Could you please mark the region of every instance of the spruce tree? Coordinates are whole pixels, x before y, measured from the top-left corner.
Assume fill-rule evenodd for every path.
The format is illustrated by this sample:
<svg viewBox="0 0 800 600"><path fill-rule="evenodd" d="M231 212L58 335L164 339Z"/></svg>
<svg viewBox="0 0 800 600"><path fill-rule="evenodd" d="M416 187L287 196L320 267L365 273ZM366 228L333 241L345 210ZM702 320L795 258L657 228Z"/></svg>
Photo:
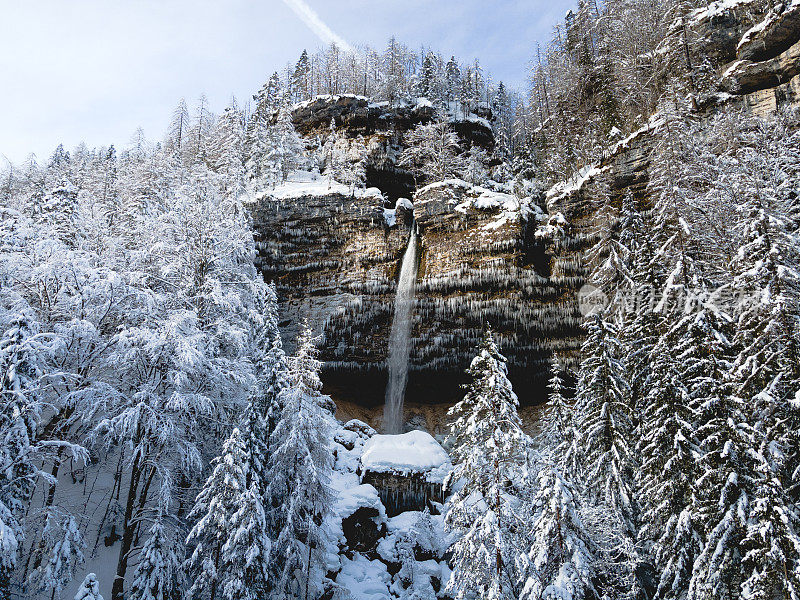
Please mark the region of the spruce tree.
<svg viewBox="0 0 800 600"><path fill-rule="evenodd" d="M223 547L231 535L234 515L241 505L243 495L246 491L246 452L238 429L234 429L224 444L221 455L212 461L212 472L195 500L195 505L189 516L195 523L187 538L187 545L194 546L192 553L184 566L192 582L191 593L195 595L205 595L214 600L218 590L225 589L231 579L237 577L239 573L230 570L224 559Z"/></svg>
<svg viewBox="0 0 800 600"><path fill-rule="evenodd" d="M269 501L271 526L278 532L275 541L277 552L271 566L274 579L271 585L275 598L309 598L315 593L322 567L322 559L327 540L321 525L331 506L330 478L332 469L331 434L329 417L323 407L331 400L321 394L320 367L313 334L306 323L298 340L298 351L288 360L287 386L281 396L282 411L270 441L272 449L268 465L267 497Z"/></svg>
<svg viewBox="0 0 800 600"><path fill-rule="evenodd" d="M139 562L136 567L130 590L130 600L175 600L182 595L184 580L184 574L177 550L181 547L173 536L169 534L163 517L160 513L154 521L148 532L148 537L141 549Z"/></svg>
<svg viewBox="0 0 800 600"><path fill-rule="evenodd" d="M535 495L530 505L525 504L526 536L530 544L519 560L523 585L520 600L538 600L546 598L557 598L561 600L579 600L597 595L593 582L596 572L597 559L591 535L584 524L580 515L579 499L576 491L555 467L543 466L538 475Z"/></svg>
<svg viewBox="0 0 800 600"><path fill-rule="evenodd" d="M451 454L455 467L450 479L458 485L450 501L446 522L449 528L460 533L461 537L453 546L453 573L448 590L458 600L474 596L496 600L514 598L516 593L515 559L518 553L514 531L514 507L517 501L513 488L525 459L529 441L523 432L517 410L518 400L507 377L506 361L494 341L491 330L487 330L482 343L467 372L471 379L464 398L447 412L452 419L449 441L452 445Z"/></svg>
<svg viewBox="0 0 800 600"><path fill-rule="evenodd" d="M80 586L73 600L104 600L103 596L100 593L98 577L94 573L90 573L89 572Z"/></svg>
<svg viewBox="0 0 800 600"><path fill-rule="evenodd" d="M623 518L627 531L634 532L635 508L632 479L635 465L630 442L631 426L630 409L626 402L627 386L621 361L623 349L617 336L616 328L597 313L587 319L587 337L582 349L584 357L580 370L575 410L578 420L577 427L580 432L585 449L578 460L585 478L587 494L596 501L602 503Z"/></svg>

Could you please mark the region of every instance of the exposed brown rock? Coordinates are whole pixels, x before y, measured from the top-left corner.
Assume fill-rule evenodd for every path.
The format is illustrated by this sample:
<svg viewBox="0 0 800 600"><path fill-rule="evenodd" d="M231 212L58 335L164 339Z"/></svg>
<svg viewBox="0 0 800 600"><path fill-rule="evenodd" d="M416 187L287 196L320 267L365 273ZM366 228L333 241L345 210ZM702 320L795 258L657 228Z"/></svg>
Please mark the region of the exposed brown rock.
<svg viewBox="0 0 800 600"><path fill-rule="evenodd" d="M800 3L787 7L783 4L779 4L767 17L764 22L748 31L739 42L736 55L739 60L758 61L764 61L775 57L787 50L800 40Z"/></svg>
<svg viewBox="0 0 800 600"><path fill-rule="evenodd" d="M791 48L774 58L759 62L739 61L727 70L721 81L721 88L730 93L739 95L776 87L786 83L800 73L800 42L796 42Z"/></svg>

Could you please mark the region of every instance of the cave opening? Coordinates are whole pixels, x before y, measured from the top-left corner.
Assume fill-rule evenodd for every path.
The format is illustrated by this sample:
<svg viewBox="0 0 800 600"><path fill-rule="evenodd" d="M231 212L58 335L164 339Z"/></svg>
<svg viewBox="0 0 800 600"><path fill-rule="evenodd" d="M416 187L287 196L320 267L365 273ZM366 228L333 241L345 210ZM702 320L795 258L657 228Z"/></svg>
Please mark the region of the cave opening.
<svg viewBox="0 0 800 600"><path fill-rule="evenodd" d="M373 165L366 166L366 186L378 188L391 203L393 207L399 198L413 198L415 187L414 177L410 173L390 167L380 167Z"/></svg>

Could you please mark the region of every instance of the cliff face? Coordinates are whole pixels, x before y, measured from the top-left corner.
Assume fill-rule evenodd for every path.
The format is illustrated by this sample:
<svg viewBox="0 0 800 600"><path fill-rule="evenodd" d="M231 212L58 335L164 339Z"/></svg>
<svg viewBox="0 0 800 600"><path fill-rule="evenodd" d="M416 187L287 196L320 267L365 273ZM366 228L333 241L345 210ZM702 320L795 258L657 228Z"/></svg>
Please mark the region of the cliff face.
<svg viewBox="0 0 800 600"><path fill-rule="evenodd" d="M318 175L291 182L258 195L250 207L259 250L258 265L267 280L276 282L281 304L283 334L291 351L298 324L307 318L319 335L325 387L334 397L364 406L382 405L387 375L385 368L397 278L413 221L420 232L419 265L407 401L420 404L453 403L462 395L460 385L486 322L491 323L509 360L512 381L523 403L541 402L550 354L554 347L574 347L579 341L578 321L569 290L550 278L551 258L547 244L533 235L544 216L530 198L521 199L503 191L484 189L454 179L407 194L414 180L396 165L404 130L433 117L428 102L393 109L357 96L321 97L293 108L294 126L308 138L326 135L333 121L366 165L368 190L352 190ZM452 122L463 144L487 147L493 143L491 131L480 118Z"/></svg>
<svg viewBox="0 0 800 600"><path fill-rule="evenodd" d="M414 217L421 236L408 399L422 404L457 401L461 394L460 385L486 322L491 323L509 360L512 380L523 402L539 402L546 377L546 364L554 345L574 346L580 341L572 296L563 283L550 278L550 258L546 244L533 236L544 215L527 200L454 180L420 189L412 203L400 202L396 209L384 210L385 199L376 188L352 196L342 186L321 181L288 185L259 197L251 208L259 251L258 265L267 280L276 281L280 299L285 339L295 338L297 323L307 319L322 336L321 357L325 362L323 379L330 394L368 407L383 403L386 378L385 364L398 272Z"/></svg>
<svg viewBox="0 0 800 600"><path fill-rule="evenodd" d="M784 107L800 107L800 1L780 4L770 11L760 2L721 0L688 14L685 33L677 27L665 41L665 49L683 43L684 35L690 43L692 62L696 66L702 62L705 69L710 69L708 91L698 96L697 117L709 116L722 106L735 106L763 117ZM618 200L627 190L646 204L650 162L654 134L662 124L659 115L654 115L645 126L607 151L601 161L570 180L554 186L547 192L547 209L552 215L562 210L568 223L571 250L567 249L555 258L554 269L563 261L585 262L583 257L592 237L595 215L588 200L601 182L608 184ZM673 72L685 72L686 64L671 65ZM672 52L677 56L683 56L682 52ZM587 264L580 271L585 273Z"/></svg>

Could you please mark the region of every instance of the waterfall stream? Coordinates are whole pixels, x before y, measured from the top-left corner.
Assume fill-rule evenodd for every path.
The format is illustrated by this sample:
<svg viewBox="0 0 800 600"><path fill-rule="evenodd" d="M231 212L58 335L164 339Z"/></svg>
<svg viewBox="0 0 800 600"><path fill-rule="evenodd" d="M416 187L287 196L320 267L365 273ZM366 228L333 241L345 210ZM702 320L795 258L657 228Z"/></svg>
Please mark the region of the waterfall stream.
<svg viewBox="0 0 800 600"><path fill-rule="evenodd" d="M411 333L415 286L417 275L417 247L418 237L415 224L412 225L407 248L402 261L395 302L394 314L389 342L387 365L389 377L386 391L384 413L384 429L386 433L394 434L401 433L403 422L403 405L408 376L408 364L411 348Z"/></svg>

